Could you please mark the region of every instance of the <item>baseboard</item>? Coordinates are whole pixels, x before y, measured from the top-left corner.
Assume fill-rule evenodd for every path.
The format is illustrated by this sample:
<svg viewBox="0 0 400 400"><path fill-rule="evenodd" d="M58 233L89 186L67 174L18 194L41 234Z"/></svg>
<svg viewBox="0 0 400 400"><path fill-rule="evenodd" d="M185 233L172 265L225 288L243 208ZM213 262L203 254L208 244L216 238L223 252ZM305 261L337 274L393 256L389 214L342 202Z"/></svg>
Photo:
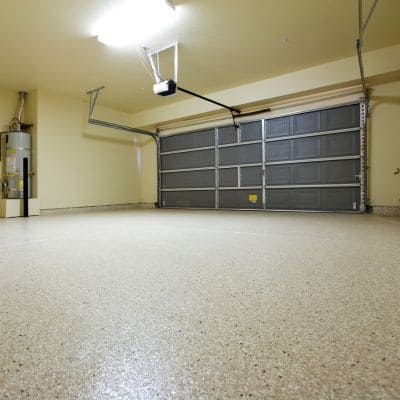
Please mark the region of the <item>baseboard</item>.
<svg viewBox="0 0 400 400"><path fill-rule="evenodd" d="M0 199L0 218L8 218L21 217L24 215L23 204L23 199ZM28 206L29 216L38 216L40 213L40 201L36 198L30 198L28 202Z"/></svg>
<svg viewBox="0 0 400 400"><path fill-rule="evenodd" d="M400 217L400 206L373 206L372 209L372 213L376 215L386 216L399 217Z"/></svg>
<svg viewBox="0 0 400 400"><path fill-rule="evenodd" d="M40 212L41 215L70 214L83 213L92 212L107 211L118 210L141 209L150 209L155 208L155 204L151 203L134 203L130 204L105 205L95 206L89 206L79 207L65 208L45 209L41 209Z"/></svg>

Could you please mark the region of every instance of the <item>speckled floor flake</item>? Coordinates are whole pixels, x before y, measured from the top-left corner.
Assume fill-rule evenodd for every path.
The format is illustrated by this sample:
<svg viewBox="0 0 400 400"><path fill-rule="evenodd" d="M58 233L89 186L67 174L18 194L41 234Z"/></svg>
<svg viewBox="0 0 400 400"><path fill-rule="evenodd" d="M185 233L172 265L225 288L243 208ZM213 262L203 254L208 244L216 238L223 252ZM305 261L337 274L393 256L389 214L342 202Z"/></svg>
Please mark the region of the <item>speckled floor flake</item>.
<svg viewBox="0 0 400 400"><path fill-rule="evenodd" d="M8 220L0 220L0 400L34 399L46 400L259 399L336 399L400 399L400 219L362 215L147 210L132 210Z"/></svg>

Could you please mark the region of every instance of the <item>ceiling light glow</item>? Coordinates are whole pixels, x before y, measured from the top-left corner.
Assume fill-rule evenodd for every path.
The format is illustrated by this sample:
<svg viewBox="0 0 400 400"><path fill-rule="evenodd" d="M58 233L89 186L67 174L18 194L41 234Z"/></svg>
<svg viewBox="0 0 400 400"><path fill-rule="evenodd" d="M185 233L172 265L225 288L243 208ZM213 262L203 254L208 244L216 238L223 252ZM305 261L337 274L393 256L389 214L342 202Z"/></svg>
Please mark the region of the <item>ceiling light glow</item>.
<svg viewBox="0 0 400 400"><path fill-rule="evenodd" d="M109 11L95 26L94 33L98 40L103 43L110 46L123 47L140 44L144 40L158 33L160 33L173 24L176 19L177 11L165 0L126 0L121 2Z"/></svg>

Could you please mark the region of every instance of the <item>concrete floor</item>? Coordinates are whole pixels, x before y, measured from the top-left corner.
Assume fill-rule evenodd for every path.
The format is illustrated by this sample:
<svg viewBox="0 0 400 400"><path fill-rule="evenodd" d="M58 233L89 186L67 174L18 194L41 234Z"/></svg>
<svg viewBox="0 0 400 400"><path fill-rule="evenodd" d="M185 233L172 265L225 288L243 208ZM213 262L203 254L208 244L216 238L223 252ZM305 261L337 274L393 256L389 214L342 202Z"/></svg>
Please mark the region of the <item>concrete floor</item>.
<svg viewBox="0 0 400 400"><path fill-rule="evenodd" d="M145 210L94 213L0 221L0 399L80 399L84 400L187 399L400 399L400 219L360 215Z"/></svg>

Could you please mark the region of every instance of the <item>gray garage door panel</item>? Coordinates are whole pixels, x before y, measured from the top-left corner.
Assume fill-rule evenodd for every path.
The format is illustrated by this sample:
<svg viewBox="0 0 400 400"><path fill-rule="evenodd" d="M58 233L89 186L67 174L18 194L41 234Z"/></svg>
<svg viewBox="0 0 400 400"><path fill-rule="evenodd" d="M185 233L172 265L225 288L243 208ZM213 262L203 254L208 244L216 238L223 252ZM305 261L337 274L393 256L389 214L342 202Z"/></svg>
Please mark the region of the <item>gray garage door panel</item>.
<svg viewBox="0 0 400 400"><path fill-rule="evenodd" d="M359 127L360 123L360 111L358 103L357 105L346 106L344 107L339 107L321 111L321 124L322 130L326 131Z"/></svg>
<svg viewBox="0 0 400 400"><path fill-rule="evenodd" d="M360 155L360 133L357 131L354 132L337 134L333 135L325 136L325 141L322 142L324 147L323 150L324 154L328 157L335 156Z"/></svg>
<svg viewBox="0 0 400 400"><path fill-rule="evenodd" d="M242 187L251 186L262 186L262 168L261 166L258 166L254 167L241 167L240 169L241 181L241 185Z"/></svg>
<svg viewBox="0 0 400 400"><path fill-rule="evenodd" d="M308 133L321 131L320 116L320 111L310 112L296 115L292 117L293 121L292 125L293 127L291 134L296 135Z"/></svg>
<svg viewBox="0 0 400 400"><path fill-rule="evenodd" d="M215 133L214 129L212 129L203 131L163 137L160 144L161 152L168 152L175 151L184 150L202 147L207 147L215 145Z"/></svg>
<svg viewBox="0 0 400 400"><path fill-rule="evenodd" d="M214 191L184 191L182 192L174 191L172 192L162 192L162 203L163 207L171 207L194 208L215 208L215 195Z"/></svg>
<svg viewBox="0 0 400 400"><path fill-rule="evenodd" d="M305 159L321 157L325 156L323 149L323 143L326 137L313 137L311 138L304 138L291 141L291 150L290 159Z"/></svg>
<svg viewBox="0 0 400 400"><path fill-rule="evenodd" d="M238 137L237 130L232 126L226 126L228 127L223 127L218 129L218 144L221 145L237 143L238 141Z"/></svg>
<svg viewBox="0 0 400 400"><path fill-rule="evenodd" d="M256 163L262 163L262 149L260 144L249 144L245 145L223 148L219 148L219 164L223 166L226 165L251 164Z"/></svg>
<svg viewBox="0 0 400 400"><path fill-rule="evenodd" d="M268 191L266 195L266 208L274 210L288 210L292 209L291 189L274 189Z"/></svg>
<svg viewBox="0 0 400 400"><path fill-rule="evenodd" d="M289 136L290 134L290 117L279 117L281 118L277 118L266 120L266 138L273 138L285 136Z"/></svg>
<svg viewBox="0 0 400 400"><path fill-rule="evenodd" d="M359 182L359 177L361 166L360 160L343 160L341 161L332 161L324 163L323 175L324 177L324 183L330 184L351 183L355 183Z"/></svg>
<svg viewBox="0 0 400 400"><path fill-rule="evenodd" d="M220 169L218 173L219 173L219 186L222 187L238 187L238 173L237 168L227 168L225 169Z"/></svg>
<svg viewBox="0 0 400 400"><path fill-rule="evenodd" d="M262 125L261 121L257 121L257 122L246 123L240 125L241 138L241 142L245 142L262 140Z"/></svg>
<svg viewBox="0 0 400 400"><path fill-rule="evenodd" d="M303 189L272 189L268 191L266 200L267 204L267 209L278 210L305 210L328 211L354 211L359 208L360 200L360 188L305 188Z"/></svg>
<svg viewBox="0 0 400 400"><path fill-rule="evenodd" d="M162 177L162 189L188 188L209 188L215 186L215 170L206 170L204 171L177 172L171 173L164 173Z"/></svg>
<svg viewBox="0 0 400 400"><path fill-rule="evenodd" d="M286 141L269 142L265 144L266 161L269 162L290 160L291 154L291 141L285 140Z"/></svg>
<svg viewBox="0 0 400 400"><path fill-rule="evenodd" d="M161 155L161 164L162 170L167 170L188 169L192 168L213 167L215 163L215 149L210 149L206 150L194 151L184 153Z"/></svg>
<svg viewBox="0 0 400 400"><path fill-rule="evenodd" d="M313 184L318 183L323 181L322 170L322 166L315 164L306 163L304 164L296 165L296 168L293 168L292 174L293 182L296 184Z"/></svg>
<svg viewBox="0 0 400 400"><path fill-rule="evenodd" d="M268 142L265 144L266 156L266 162L293 160L300 160L316 158L345 156L356 155L360 155L360 135L358 130L351 132L339 133L330 135L293 139L274 142Z"/></svg>
<svg viewBox="0 0 400 400"><path fill-rule="evenodd" d="M284 136L305 134L344 129L359 127L360 123L360 113L358 104L344 106L318 111L308 112L286 117L274 118L266 121L266 138L275 138Z"/></svg>
<svg viewBox="0 0 400 400"><path fill-rule="evenodd" d="M360 205L360 188L332 188L330 189L326 189L325 203L324 206L327 210L342 211L355 211L359 209Z"/></svg>
<svg viewBox="0 0 400 400"><path fill-rule="evenodd" d="M360 160L354 160L347 160L306 163L278 165L267 166L266 171L266 182L267 186L272 185L293 185L316 184L340 184L359 183L358 175L360 174Z"/></svg>
<svg viewBox="0 0 400 400"><path fill-rule="evenodd" d="M292 207L290 207L294 209L311 210L316 210L324 208L322 203L323 199L322 200L323 192L319 189L314 189L292 189L291 198L292 196Z"/></svg>
<svg viewBox="0 0 400 400"><path fill-rule="evenodd" d="M284 165L266 166L266 185L288 185L292 183L292 167L289 163Z"/></svg>
<svg viewBox="0 0 400 400"><path fill-rule="evenodd" d="M219 190L219 208L245 209L263 209L262 198L262 190ZM248 196L257 196L257 201L252 201Z"/></svg>

